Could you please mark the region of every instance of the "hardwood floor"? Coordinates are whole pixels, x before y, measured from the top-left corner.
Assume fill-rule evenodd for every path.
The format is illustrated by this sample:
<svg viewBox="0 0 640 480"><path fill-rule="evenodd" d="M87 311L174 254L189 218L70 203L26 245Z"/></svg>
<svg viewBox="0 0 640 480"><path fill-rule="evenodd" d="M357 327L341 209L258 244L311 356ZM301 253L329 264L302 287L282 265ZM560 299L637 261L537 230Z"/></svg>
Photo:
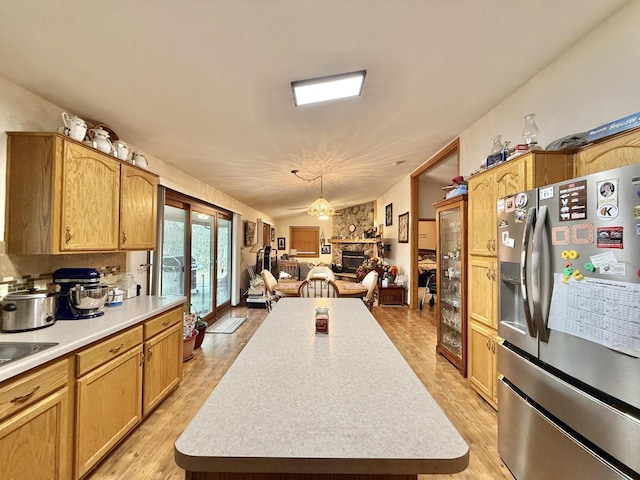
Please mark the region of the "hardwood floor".
<svg viewBox="0 0 640 480"><path fill-rule="evenodd" d="M265 318L267 314L266 310L238 307L231 310L230 316L246 316L247 320L233 335L207 334L201 348L196 351L194 358L184 364L184 378L179 388L173 393L118 447L87 478L93 480L184 479L184 472L174 463L173 446L175 441ZM435 479L467 479L479 480L514 479L499 458L497 451L496 412L478 396L445 358L435 353L436 333L435 321L427 305L422 312L404 307L374 307L372 312L384 330L470 446L470 465L465 471L455 475L439 475L425 476L420 480Z"/></svg>

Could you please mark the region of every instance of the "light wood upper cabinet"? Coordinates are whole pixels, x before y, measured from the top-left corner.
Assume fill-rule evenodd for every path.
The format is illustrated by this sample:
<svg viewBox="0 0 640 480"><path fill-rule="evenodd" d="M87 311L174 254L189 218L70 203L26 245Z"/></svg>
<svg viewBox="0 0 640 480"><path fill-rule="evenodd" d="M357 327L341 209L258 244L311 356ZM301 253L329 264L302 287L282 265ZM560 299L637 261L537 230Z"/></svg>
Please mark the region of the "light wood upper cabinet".
<svg viewBox="0 0 640 480"><path fill-rule="evenodd" d="M640 156L640 129L637 128L632 130L583 148L576 154L575 171L575 176L578 177L606 170L638 163Z"/></svg>
<svg viewBox="0 0 640 480"><path fill-rule="evenodd" d="M155 248L156 238L156 228L157 190L158 180L156 176L137 168L124 164L121 167L120 212L120 234L119 249L124 250L145 250ZM152 222L145 219L155 219Z"/></svg>
<svg viewBox="0 0 640 480"><path fill-rule="evenodd" d="M65 141L61 172L61 178L57 187L61 196L61 215L59 245L62 252L87 251L101 251L116 250L118 246L120 173L120 162L114 159L77 144Z"/></svg>
<svg viewBox="0 0 640 480"><path fill-rule="evenodd" d="M7 253L22 254L36 254L98 252L122 250L142 250L155 248L157 196L157 177L149 172L137 168L62 135L51 133L9 132L7 152L7 197L5 238L7 245Z"/></svg>
<svg viewBox="0 0 640 480"><path fill-rule="evenodd" d="M471 177L468 182L469 198L469 254L478 256L495 256L497 252L496 235L496 201L503 197L536 187L568 179L573 176L573 154L558 152L533 151Z"/></svg>
<svg viewBox="0 0 640 480"><path fill-rule="evenodd" d="M469 198L474 200L468 204L468 219L469 223L468 236L469 255L492 256L492 240L495 244L496 230L495 224L496 212L494 187L495 179L492 171L490 174L479 175L470 179L468 183Z"/></svg>

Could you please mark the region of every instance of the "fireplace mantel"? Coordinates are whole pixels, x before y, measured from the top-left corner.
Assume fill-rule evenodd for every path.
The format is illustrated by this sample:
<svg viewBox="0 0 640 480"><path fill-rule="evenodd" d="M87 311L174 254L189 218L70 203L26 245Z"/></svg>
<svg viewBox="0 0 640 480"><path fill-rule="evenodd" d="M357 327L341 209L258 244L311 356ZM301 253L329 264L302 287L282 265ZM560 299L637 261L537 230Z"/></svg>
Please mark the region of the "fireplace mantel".
<svg viewBox="0 0 640 480"><path fill-rule="evenodd" d="M376 239L366 238L368 239L329 239L328 242L334 244L373 244L378 243L381 241Z"/></svg>

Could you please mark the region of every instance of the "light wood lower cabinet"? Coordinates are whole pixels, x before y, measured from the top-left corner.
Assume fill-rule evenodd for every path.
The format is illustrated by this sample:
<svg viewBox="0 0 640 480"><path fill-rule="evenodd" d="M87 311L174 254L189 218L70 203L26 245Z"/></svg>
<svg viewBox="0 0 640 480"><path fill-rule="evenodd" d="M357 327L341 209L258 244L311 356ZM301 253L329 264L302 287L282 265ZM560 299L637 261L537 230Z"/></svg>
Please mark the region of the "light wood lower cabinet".
<svg viewBox="0 0 640 480"><path fill-rule="evenodd" d="M70 377L69 361L65 359L15 380L10 380L0 385L0 479L24 480L43 479L66 480L71 478L71 414L69 381Z"/></svg>
<svg viewBox="0 0 640 480"><path fill-rule="evenodd" d="M497 337L496 330L476 321L470 321L468 333L468 352L469 356L468 365L468 377L473 387L483 398L495 408L497 408Z"/></svg>
<svg viewBox="0 0 640 480"><path fill-rule="evenodd" d="M142 327L137 327L134 331L138 337L137 345L127 350L117 347L122 344L120 338L126 333L103 342L77 354L79 366L83 357L96 359L96 352L104 352L103 363L78 378L76 382L75 478L81 478L99 461L128 433L142 420L142 375L143 367L142 344ZM91 365L98 363L94 360Z"/></svg>
<svg viewBox="0 0 640 480"><path fill-rule="evenodd" d="M143 415L147 415L152 410L172 391L177 388L182 378L182 350L183 346L182 331L182 309L178 308L146 322L144 326L145 344L144 343L145 352L143 392Z"/></svg>

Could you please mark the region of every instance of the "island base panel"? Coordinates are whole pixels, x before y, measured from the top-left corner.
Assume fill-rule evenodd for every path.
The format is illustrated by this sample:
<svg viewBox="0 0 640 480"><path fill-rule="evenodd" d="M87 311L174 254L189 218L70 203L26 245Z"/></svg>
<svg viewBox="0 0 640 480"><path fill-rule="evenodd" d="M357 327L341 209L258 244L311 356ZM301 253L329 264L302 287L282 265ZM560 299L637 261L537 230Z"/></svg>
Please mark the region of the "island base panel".
<svg viewBox="0 0 640 480"><path fill-rule="evenodd" d="M191 472L187 471L185 475L185 480L417 480L417 475L385 475L381 474L377 475L371 474L314 474L260 473L236 473L214 472Z"/></svg>

